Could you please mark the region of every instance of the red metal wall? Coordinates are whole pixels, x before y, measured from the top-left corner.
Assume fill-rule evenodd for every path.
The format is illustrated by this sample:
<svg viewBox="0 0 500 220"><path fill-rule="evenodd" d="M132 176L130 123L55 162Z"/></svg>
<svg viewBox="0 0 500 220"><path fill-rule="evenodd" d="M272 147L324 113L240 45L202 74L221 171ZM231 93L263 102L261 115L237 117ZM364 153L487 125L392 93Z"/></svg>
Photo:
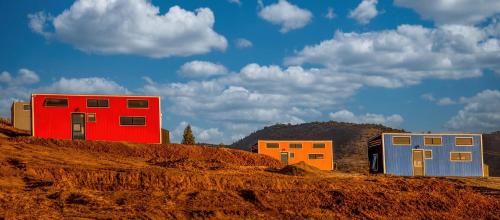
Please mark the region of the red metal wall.
<svg viewBox="0 0 500 220"><path fill-rule="evenodd" d="M86 119L85 126L86 134L86 140L124 141L128 142L147 143L161 143L161 123L160 98L156 96L117 96L95 95L74 95L52 94L32 94L32 101L33 136L47 138L68 139L72 139L71 120L71 113L96 113L96 122L90 122ZM146 120L146 126L124 126L120 125L120 116L144 116ZM68 98L68 107L48 107L44 106L44 98ZM143 99L149 101L149 108L145 109L127 108L127 99ZM109 107L103 108L87 108L86 99L109 99Z"/></svg>

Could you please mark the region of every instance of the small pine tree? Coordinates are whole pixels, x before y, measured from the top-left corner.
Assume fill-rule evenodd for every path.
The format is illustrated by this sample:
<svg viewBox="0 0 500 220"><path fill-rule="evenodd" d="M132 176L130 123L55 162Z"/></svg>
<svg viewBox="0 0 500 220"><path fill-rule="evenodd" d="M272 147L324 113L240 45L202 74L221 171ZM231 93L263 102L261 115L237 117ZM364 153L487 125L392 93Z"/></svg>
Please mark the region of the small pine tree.
<svg viewBox="0 0 500 220"><path fill-rule="evenodd" d="M192 131L191 126L188 124L184 130L182 144L190 145L194 145L196 142L195 143L195 138Z"/></svg>

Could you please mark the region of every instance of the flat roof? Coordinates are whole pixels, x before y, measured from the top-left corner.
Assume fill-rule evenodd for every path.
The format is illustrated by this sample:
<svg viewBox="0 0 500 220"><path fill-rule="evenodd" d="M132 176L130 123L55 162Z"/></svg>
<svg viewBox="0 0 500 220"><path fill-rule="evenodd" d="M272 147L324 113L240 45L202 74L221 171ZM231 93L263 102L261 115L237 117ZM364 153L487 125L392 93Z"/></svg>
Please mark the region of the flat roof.
<svg viewBox="0 0 500 220"><path fill-rule="evenodd" d="M483 135L479 133L382 133L382 135L386 134L401 135L421 135L425 136L442 135Z"/></svg>
<svg viewBox="0 0 500 220"><path fill-rule="evenodd" d="M55 96L97 96L116 97L141 97L156 98L160 98L160 96L156 96L140 95L136 95L120 94L122 95L114 94L76 94L58 93L32 93L32 96L40 95Z"/></svg>
<svg viewBox="0 0 500 220"><path fill-rule="evenodd" d="M268 139L258 139L258 141L264 141L281 142L334 142L330 139L324 140L284 140Z"/></svg>

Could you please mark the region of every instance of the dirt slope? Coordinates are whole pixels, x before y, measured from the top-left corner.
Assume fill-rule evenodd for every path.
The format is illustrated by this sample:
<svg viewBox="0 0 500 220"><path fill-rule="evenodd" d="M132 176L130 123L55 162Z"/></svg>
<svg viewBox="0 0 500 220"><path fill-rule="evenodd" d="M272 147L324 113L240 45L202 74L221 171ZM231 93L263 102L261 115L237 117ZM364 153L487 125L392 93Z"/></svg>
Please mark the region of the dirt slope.
<svg viewBox="0 0 500 220"><path fill-rule="evenodd" d="M252 145L256 143L258 139L287 139L291 140L304 139L333 140L334 146L334 160L337 165L337 169L345 171L367 172L368 168L367 149L367 140L383 132L402 132L402 130L394 129L380 125L368 124L360 124L346 123L330 121L331 122L315 122L293 125L279 124L264 128L251 134L243 139L232 144L234 148L249 150Z"/></svg>
<svg viewBox="0 0 500 220"><path fill-rule="evenodd" d="M389 218L500 219L500 180L492 178L488 179L460 178L456 179L434 178L410 178L375 176L330 172L320 174L303 166L296 167L316 174L302 176L281 174L273 171L283 168L278 161L267 157L237 150L178 145L137 145L121 143L60 141L24 137L20 138L0 138L0 219L35 218L40 219L57 218L123 218L156 219L168 218L189 219L195 218L238 219L317 219L346 218L350 219Z"/></svg>

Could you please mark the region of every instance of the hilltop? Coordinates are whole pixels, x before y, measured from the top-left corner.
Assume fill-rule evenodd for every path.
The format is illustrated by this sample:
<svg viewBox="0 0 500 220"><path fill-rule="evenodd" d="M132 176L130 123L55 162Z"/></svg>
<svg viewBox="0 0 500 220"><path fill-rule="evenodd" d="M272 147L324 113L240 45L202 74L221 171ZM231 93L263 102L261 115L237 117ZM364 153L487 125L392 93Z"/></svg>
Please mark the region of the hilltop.
<svg viewBox="0 0 500 220"><path fill-rule="evenodd" d="M91 141L68 141L19 136L0 135L0 219L27 218L47 219L52 218L90 218L94 219L125 218L154 219L168 218L183 219L330 219L334 218L349 219L384 218L500 219L500 178L410 178L320 171L304 164L299 164L285 167L280 162L269 157L240 150L191 145L168 144L164 145L152 145Z"/></svg>
<svg viewBox="0 0 500 220"><path fill-rule="evenodd" d="M384 132L404 132L404 130L395 129L381 125L371 124L361 124L347 123L330 121L328 122L314 122L294 125L286 124L279 124L263 128L232 144L231 147L247 150L260 139L284 139L295 140L302 139L308 140L312 139L321 140L332 140L334 145L334 160L339 170L348 171L365 172L368 170L367 147L366 142L371 138Z"/></svg>
<svg viewBox="0 0 500 220"><path fill-rule="evenodd" d="M295 140L300 139L333 140L334 146L334 160L337 165L337 169L344 171L367 172L368 168L367 149L367 140L384 132L404 132L406 131L375 124L357 124L329 121L331 122L314 122L294 125L286 124L279 124L263 128L236 142L230 146L234 148L248 150L260 139L286 139ZM489 165L490 176L500 176L500 131L491 133L483 135L484 155L484 162Z"/></svg>

